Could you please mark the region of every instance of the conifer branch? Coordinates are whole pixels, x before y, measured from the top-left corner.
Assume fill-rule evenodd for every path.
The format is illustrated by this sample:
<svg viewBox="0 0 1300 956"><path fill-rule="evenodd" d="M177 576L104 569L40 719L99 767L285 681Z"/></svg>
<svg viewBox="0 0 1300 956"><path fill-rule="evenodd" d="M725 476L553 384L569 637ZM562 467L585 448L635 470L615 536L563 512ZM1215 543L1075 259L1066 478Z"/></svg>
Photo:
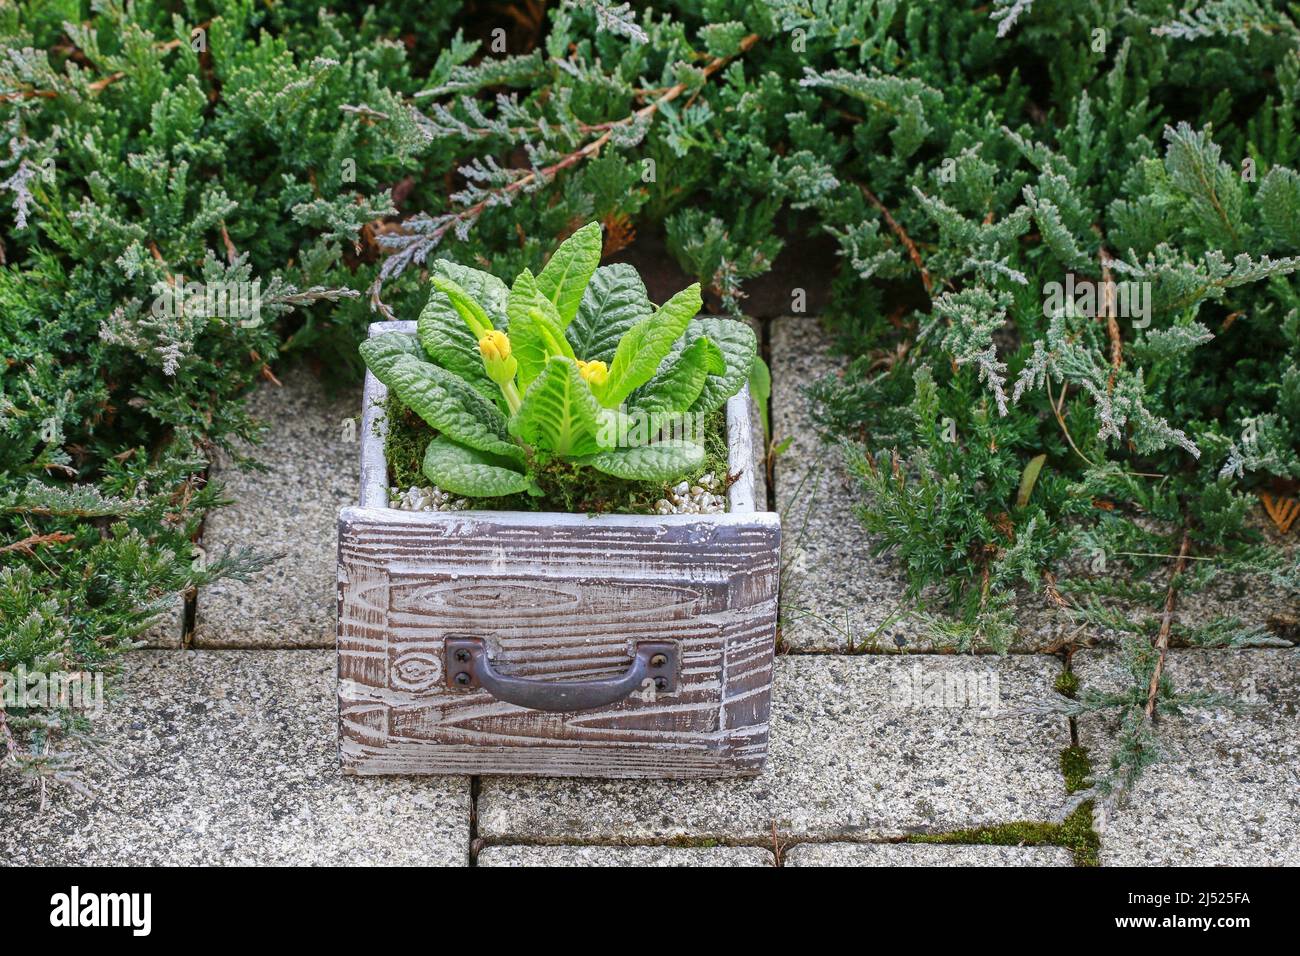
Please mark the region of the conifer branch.
<svg viewBox="0 0 1300 956"><path fill-rule="evenodd" d="M455 228L460 235L471 226L488 207L509 199L525 189L551 181L557 174L596 156L618 131L633 128L649 121L665 106L678 98L688 87L688 83L680 82L670 87L652 102L621 119L594 127L604 129L599 136L550 165L529 172L493 191L464 209L437 217L436 225L404 247L380 271L370 289L371 308L392 320L394 313L380 298L384 280L400 273L410 261L423 262L427 255L442 242L448 232ZM752 33L740 40L736 54L715 57L701 69L702 79L706 80L755 45L761 37L756 33Z"/></svg>
<svg viewBox="0 0 1300 956"><path fill-rule="evenodd" d="M933 297L933 284L932 279L917 246L903 227L897 222L888 209L874 193L865 184L857 183L859 188L865 197L881 214L886 223L903 245L912 261L918 270L923 284L928 295Z"/></svg>
<svg viewBox="0 0 1300 956"><path fill-rule="evenodd" d="M52 99L58 97L58 91L50 90L20 90L0 93L0 103L14 102L27 99L40 98ZM86 89L92 93L98 93L127 76L126 71L115 71L87 84ZM183 42L179 37L153 46L161 54L178 48ZM210 20L197 25L193 30L205 30L211 25Z"/></svg>

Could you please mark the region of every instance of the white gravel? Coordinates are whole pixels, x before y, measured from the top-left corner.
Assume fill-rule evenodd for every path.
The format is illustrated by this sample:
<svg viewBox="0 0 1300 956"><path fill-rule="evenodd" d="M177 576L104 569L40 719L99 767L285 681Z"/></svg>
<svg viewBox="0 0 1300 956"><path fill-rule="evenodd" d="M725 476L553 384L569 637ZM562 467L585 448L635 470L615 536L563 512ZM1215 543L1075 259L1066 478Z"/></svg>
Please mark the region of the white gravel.
<svg viewBox="0 0 1300 956"><path fill-rule="evenodd" d="M655 512L659 514L708 514L724 512L726 507L725 496L719 482L712 473L706 473L694 484L683 481L673 488L668 498L661 499L656 503Z"/></svg>
<svg viewBox="0 0 1300 956"><path fill-rule="evenodd" d="M655 503L654 514L709 514L726 512L725 488L712 473L704 474L695 484L683 481L672 488L668 496ZM413 486L405 489L389 487L389 504L392 509L407 511L433 511L446 512L464 510L472 506L469 500L444 491L436 486Z"/></svg>
<svg viewBox="0 0 1300 956"><path fill-rule="evenodd" d="M435 486L417 487L413 486L404 490L394 487L390 487L390 508L407 511L437 511L442 512L463 510L469 507L470 503L467 499L455 496Z"/></svg>

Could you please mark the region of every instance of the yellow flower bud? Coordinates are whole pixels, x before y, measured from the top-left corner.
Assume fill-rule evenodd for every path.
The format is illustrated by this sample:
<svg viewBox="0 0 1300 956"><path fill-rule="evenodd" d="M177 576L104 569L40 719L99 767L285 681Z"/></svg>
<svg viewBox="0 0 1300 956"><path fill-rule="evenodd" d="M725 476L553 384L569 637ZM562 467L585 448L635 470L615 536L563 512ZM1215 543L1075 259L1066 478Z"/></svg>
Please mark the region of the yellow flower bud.
<svg viewBox="0 0 1300 956"><path fill-rule="evenodd" d="M600 360L590 361L576 360L581 377L590 384L596 386L604 385L608 378L608 368L605 362Z"/></svg>
<svg viewBox="0 0 1300 956"><path fill-rule="evenodd" d="M490 330L479 341L480 351L485 360L494 361L503 361L511 357L511 347L507 334L497 330Z"/></svg>
<svg viewBox="0 0 1300 956"><path fill-rule="evenodd" d="M489 330L479 341L479 347L486 371L490 379L504 390L508 383L512 383L518 367L517 360L512 357L510 343L506 334L497 330Z"/></svg>

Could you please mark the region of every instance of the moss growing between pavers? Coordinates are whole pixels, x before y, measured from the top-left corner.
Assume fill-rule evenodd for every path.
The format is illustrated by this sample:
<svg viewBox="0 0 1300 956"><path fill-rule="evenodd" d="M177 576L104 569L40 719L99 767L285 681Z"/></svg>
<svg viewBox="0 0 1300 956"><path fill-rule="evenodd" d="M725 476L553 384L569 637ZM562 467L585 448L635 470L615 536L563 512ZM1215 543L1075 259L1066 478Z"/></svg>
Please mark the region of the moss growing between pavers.
<svg viewBox="0 0 1300 956"><path fill-rule="evenodd" d="M1062 771L1065 777L1067 792L1074 793L1086 788L1088 780L1092 772L1091 760L1086 749L1077 745L1068 748L1062 752L1060 761Z"/></svg>
<svg viewBox="0 0 1300 956"><path fill-rule="evenodd" d="M684 848L707 849L722 847L728 845L719 839L688 837L673 837L663 841L665 846L676 848Z"/></svg>
<svg viewBox="0 0 1300 956"><path fill-rule="evenodd" d="M1078 677L1071 670L1063 670L1054 683L1054 688L1056 692L1068 698L1073 699L1076 697L1080 684Z"/></svg>
<svg viewBox="0 0 1300 956"><path fill-rule="evenodd" d="M538 497L520 494L484 499L469 499L472 507L512 511L551 511L577 513L654 513L657 501L667 497L672 487L684 480L694 486L703 475L713 474L722 490L728 474L727 418L725 404L706 417L704 428L705 461L698 469L674 482L637 481L621 479L586 468L577 468L559 460L537 471L537 479L545 494ZM389 485L402 490L413 486L424 487L432 483L421 471L425 448L437 432L391 393L385 401L385 412L389 425L384 448L389 467Z"/></svg>
<svg viewBox="0 0 1300 956"><path fill-rule="evenodd" d="M904 842L926 844L1012 846L1056 846L1071 850L1077 866L1098 866L1099 836L1093 828L1092 818L1093 804L1089 800L1077 808L1061 822L1019 821L935 834L912 834ZM1066 782L1067 792L1072 793L1084 788L1091 775L1091 761L1085 748L1072 746L1062 752L1059 763Z"/></svg>

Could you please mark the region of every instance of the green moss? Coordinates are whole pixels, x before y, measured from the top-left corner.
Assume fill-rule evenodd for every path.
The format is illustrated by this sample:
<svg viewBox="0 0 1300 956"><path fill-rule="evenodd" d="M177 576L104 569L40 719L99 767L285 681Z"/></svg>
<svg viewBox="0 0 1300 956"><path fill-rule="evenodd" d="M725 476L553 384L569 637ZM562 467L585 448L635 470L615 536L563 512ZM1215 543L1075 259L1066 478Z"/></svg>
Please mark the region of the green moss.
<svg viewBox="0 0 1300 956"><path fill-rule="evenodd" d="M1098 866L1099 836L1093 828L1092 816L1093 804L1087 800L1060 823L1033 821L1016 821L984 827L933 834L913 834L905 842L948 845L1020 846L1058 846L1070 850L1077 866ZM1061 753L1060 765L1065 778L1067 792L1074 793L1083 788L1091 774L1091 764L1086 748L1072 746Z"/></svg>
<svg viewBox="0 0 1300 956"><path fill-rule="evenodd" d="M1099 839L1092 827L1092 803L1088 802L1082 805L1061 823L1030 821L1017 821L985 827L954 831L938 834L916 834L908 837L907 842L946 845L1019 846L1056 846L1071 850L1076 866L1096 866Z"/></svg>
<svg viewBox="0 0 1300 956"><path fill-rule="evenodd" d="M1058 835L1061 825L1034 821L1015 821L1008 823L936 834L915 834L908 837L907 842L912 843L951 845L1025 846L1059 846Z"/></svg>
<svg viewBox="0 0 1300 956"><path fill-rule="evenodd" d="M1066 670L1058 675L1054 685L1056 692L1071 699L1075 698L1080 684L1078 677L1072 671Z"/></svg>
<svg viewBox="0 0 1300 956"><path fill-rule="evenodd" d="M1086 748L1076 746L1072 746L1063 751L1060 758L1060 764L1065 780L1067 793L1073 793L1085 788L1092 773L1091 762Z"/></svg>
<svg viewBox="0 0 1300 956"><path fill-rule="evenodd" d="M1087 801L1082 804L1059 825L1060 844L1072 850L1076 865L1081 866L1099 866L1100 839L1093 826L1093 801Z"/></svg>
<svg viewBox="0 0 1300 956"><path fill-rule="evenodd" d="M630 481L603 474L591 468L578 468L560 461L553 462L538 470L535 477L543 492L542 496L516 495L485 499L471 499L472 506L491 510L552 511L575 513L652 513L658 501L667 496L671 487L683 479L693 483L708 472L723 480L728 474L728 452L726 434L726 412L724 406L707 417L704 428L705 460L701 467L675 482ZM385 455L389 465L389 485L403 489L431 483L422 473L424 450L436 432L391 393L384 404L389 426L385 442Z"/></svg>
<svg viewBox="0 0 1300 956"><path fill-rule="evenodd" d="M384 444L385 456L389 466L389 485L403 489L413 486L422 486L428 483L422 473L422 463L425 449L434 432L427 424L395 397L390 395L385 404L385 412L388 424L388 429Z"/></svg>
<svg viewBox="0 0 1300 956"><path fill-rule="evenodd" d="M716 848L728 845L717 839L681 836L669 838L664 844L676 848Z"/></svg>

